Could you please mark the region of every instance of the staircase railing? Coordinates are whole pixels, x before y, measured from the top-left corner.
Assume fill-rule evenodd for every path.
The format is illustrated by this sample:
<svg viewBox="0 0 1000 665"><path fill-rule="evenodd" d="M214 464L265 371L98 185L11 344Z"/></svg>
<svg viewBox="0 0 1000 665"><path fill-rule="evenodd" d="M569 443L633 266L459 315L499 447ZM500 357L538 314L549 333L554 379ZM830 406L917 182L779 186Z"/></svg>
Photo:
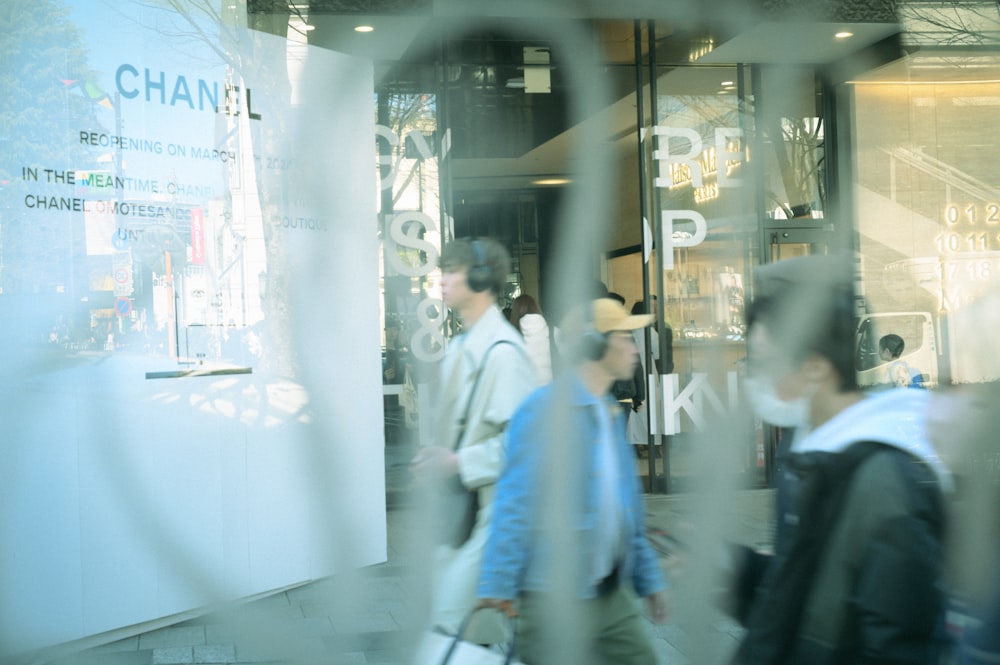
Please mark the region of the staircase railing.
<svg viewBox="0 0 1000 665"><path fill-rule="evenodd" d="M918 148L901 146L894 148L878 148L890 157L890 198L895 201L896 186L895 177L896 162L900 162L941 180L946 186L946 199L951 202L951 188L958 189L985 202L1000 202L1000 189L993 187L969 174L925 153Z"/></svg>

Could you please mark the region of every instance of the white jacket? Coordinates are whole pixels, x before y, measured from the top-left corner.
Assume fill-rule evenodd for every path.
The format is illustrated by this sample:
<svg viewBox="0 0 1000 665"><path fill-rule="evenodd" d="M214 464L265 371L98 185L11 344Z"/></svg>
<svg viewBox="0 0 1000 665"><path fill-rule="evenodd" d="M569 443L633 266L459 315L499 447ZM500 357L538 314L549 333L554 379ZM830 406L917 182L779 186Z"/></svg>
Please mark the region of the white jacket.
<svg viewBox="0 0 1000 665"><path fill-rule="evenodd" d="M542 384L550 383L552 376L552 370L549 328L544 318L539 314L527 314L520 319L521 330L528 353L535 367L538 380Z"/></svg>

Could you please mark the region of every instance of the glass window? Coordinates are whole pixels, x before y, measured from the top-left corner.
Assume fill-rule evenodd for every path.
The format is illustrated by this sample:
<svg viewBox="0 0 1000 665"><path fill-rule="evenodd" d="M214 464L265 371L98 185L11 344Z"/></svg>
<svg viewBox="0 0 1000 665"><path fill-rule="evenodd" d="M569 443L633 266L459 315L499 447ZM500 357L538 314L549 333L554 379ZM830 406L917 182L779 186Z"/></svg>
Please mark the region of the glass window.
<svg viewBox="0 0 1000 665"><path fill-rule="evenodd" d="M824 217L826 195L824 174L825 124L821 111L821 101L813 68L805 66L773 65L761 68L759 78L759 101L757 111L759 126L759 144L762 149L761 165L764 173L764 198L768 217L773 220L812 220Z"/></svg>
<svg viewBox="0 0 1000 665"><path fill-rule="evenodd" d="M748 268L748 258L755 255L757 220L746 158L747 118L740 111L735 68L679 68L667 72L660 77L658 107L655 187L659 196L660 236L665 251L663 257L663 299L665 320L675 329L678 345L691 340L742 341L742 317L733 309L733 289L742 290ZM683 353L678 372L689 373L696 369L682 358L691 356Z"/></svg>
<svg viewBox="0 0 1000 665"><path fill-rule="evenodd" d="M376 93L376 136L379 227L382 250L382 316L383 320L382 373L387 443L408 443L416 440L415 432L420 423L420 386L426 382L430 366L443 354L444 342L441 329L446 310L440 300L438 261L441 239L440 175L439 157L442 138L437 130L436 96L389 82Z"/></svg>
<svg viewBox="0 0 1000 665"><path fill-rule="evenodd" d="M653 431L669 438L667 466L671 488L682 489L694 473L696 438L736 408L742 364L745 355L743 305L751 268L758 260L758 219L749 148L754 119L746 112L752 108L745 79L740 89L740 70L734 67L680 67L660 69L658 75L651 179L654 196L656 250L650 263L649 285L660 307L659 337L669 330L670 355L660 355L659 412ZM737 462L743 472L755 473L757 455L751 440Z"/></svg>
<svg viewBox="0 0 1000 665"><path fill-rule="evenodd" d="M995 287L1000 264L1000 190L997 186L995 156L1000 146L1000 136L982 129L993 125L1000 102L1000 58L990 53L954 51L945 56L938 53L918 55L889 65L851 84L855 102L854 196L863 282L871 316L881 334L898 333L906 342L902 358L920 370L932 383L977 381L995 377L986 376L980 364L966 358L946 342L956 335L951 315ZM859 370L871 370L873 337L859 339Z"/></svg>

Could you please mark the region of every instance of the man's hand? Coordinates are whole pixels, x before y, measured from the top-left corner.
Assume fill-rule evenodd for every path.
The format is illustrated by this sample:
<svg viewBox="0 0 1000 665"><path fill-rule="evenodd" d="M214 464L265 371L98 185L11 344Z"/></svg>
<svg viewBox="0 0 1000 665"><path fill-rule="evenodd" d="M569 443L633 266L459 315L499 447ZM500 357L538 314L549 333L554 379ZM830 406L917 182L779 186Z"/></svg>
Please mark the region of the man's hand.
<svg viewBox="0 0 1000 665"><path fill-rule="evenodd" d="M475 609L484 609L486 608L499 610L505 613L507 617L514 618L518 616L517 611L512 601L504 599L485 598L479 600Z"/></svg>
<svg viewBox="0 0 1000 665"><path fill-rule="evenodd" d="M441 479L457 474L459 470L459 459L456 453L446 448L438 446L427 446L421 448L411 462L411 471L418 480Z"/></svg>
<svg viewBox="0 0 1000 665"><path fill-rule="evenodd" d="M669 598L666 591L660 591L646 597L650 617L655 624L665 624L669 615Z"/></svg>

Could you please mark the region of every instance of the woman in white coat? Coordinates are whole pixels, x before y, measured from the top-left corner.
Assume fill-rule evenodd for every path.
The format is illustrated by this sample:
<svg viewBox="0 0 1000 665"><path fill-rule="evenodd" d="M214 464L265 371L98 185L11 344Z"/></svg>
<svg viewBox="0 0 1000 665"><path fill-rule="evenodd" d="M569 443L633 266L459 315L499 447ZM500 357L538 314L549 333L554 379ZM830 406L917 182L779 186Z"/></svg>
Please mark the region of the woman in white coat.
<svg viewBox="0 0 1000 665"><path fill-rule="evenodd" d="M540 307L532 296L524 294L514 299L511 306L511 324L521 333L540 382L544 384L550 382L552 378L551 345L549 327L542 314Z"/></svg>

